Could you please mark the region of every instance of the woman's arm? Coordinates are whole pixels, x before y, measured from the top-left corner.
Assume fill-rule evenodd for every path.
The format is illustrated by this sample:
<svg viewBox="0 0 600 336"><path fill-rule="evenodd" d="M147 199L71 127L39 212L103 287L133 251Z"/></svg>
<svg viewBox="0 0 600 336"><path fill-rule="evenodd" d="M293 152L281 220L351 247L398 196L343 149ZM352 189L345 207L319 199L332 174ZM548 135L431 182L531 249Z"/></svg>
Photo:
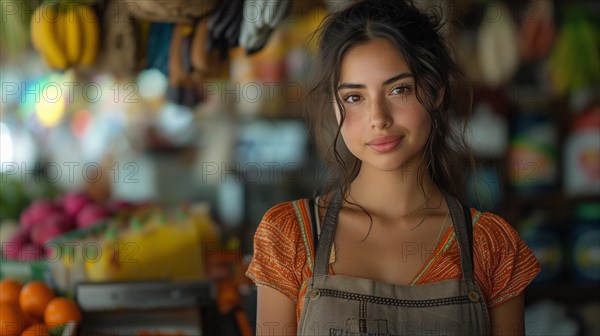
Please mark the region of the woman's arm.
<svg viewBox="0 0 600 336"><path fill-rule="evenodd" d="M295 314L296 305L292 300L277 290L266 286L257 286L257 325L256 336L273 336L277 335L296 336L296 312Z"/></svg>
<svg viewBox="0 0 600 336"><path fill-rule="evenodd" d="M491 335L495 336L502 335L517 335L515 336L525 335L524 318L524 295L521 294L499 305L495 306L490 309Z"/></svg>

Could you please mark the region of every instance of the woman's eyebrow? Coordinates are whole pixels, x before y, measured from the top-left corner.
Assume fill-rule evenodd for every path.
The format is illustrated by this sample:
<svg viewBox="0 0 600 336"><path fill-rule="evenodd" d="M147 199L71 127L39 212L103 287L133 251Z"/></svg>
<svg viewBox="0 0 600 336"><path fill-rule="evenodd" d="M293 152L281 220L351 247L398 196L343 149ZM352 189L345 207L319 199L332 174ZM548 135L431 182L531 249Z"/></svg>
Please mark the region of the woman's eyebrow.
<svg viewBox="0 0 600 336"><path fill-rule="evenodd" d="M412 73L402 73L398 75L388 79L383 82L383 85L387 85L402 79L406 78L413 77Z"/></svg>
<svg viewBox="0 0 600 336"><path fill-rule="evenodd" d="M414 76L410 73L401 73L382 82L383 85L387 85L394 82L398 81L398 80ZM341 83L337 88L338 91L344 89L363 89L367 87L363 84L345 83Z"/></svg>

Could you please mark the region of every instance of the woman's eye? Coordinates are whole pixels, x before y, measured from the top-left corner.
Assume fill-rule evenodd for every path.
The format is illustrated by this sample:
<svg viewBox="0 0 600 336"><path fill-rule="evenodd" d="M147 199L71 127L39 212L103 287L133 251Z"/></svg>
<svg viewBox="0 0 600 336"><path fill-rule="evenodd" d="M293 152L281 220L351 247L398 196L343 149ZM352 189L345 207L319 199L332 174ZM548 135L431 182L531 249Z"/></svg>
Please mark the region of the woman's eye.
<svg viewBox="0 0 600 336"><path fill-rule="evenodd" d="M359 101L360 101L361 97L358 95L355 94L351 94L344 97L344 101L347 103L355 103Z"/></svg>
<svg viewBox="0 0 600 336"><path fill-rule="evenodd" d="M393 94L407 94L411 92L411 88L408 86L400 86L393 88L392 91Z"/></svg>

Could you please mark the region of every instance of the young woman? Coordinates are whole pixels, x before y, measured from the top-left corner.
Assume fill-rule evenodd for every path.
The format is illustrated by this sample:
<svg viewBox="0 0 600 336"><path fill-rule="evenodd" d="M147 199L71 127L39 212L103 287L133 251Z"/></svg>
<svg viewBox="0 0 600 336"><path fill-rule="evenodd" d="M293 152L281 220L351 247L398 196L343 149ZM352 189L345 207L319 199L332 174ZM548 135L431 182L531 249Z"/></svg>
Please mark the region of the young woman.
<svg viewBox="0 0 600 336"><path fill-rule="evenodd" d="M332 183L314 200L303 199L274 206L264 216L254 237L254 257L246 273L258 286L257 335L524 335L523 290L539 271L539 263L512 227L498 216L463 207L458 200L470 162L461 134L470 111L471 95L440 31L440 23L405 1L377 1L361 1L328 17L321 28L316 73L318 77L312 91L309 119L327 166L332 168Z"/></svg>

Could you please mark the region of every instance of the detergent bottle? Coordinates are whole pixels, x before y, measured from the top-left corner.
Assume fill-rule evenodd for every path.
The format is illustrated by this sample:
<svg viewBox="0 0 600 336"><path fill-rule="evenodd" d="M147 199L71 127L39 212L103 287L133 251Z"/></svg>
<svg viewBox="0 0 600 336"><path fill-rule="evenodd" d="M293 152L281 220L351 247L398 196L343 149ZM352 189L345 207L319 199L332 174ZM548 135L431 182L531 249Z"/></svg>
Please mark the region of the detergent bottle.
<svg viewBox="0 0 600 336"><path fill-rule="evenodd" d="M591 195L600 196L600 106L596 106L585 111L578 117L574 121L571 132L565 142L564 149L564 187L567 195Z"/></svg>

